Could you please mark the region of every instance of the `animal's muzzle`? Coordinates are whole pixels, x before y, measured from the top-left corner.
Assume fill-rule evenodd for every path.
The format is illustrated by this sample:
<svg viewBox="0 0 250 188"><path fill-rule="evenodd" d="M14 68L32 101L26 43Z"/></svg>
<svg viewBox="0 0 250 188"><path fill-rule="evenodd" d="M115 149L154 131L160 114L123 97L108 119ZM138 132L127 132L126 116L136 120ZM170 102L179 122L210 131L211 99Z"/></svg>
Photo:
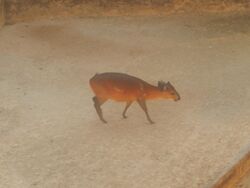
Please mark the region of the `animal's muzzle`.
<svg viewBox="0 0 250 188"><path fill-rule="evenodd" d="M176 101L177 101L181 99L179 95L173 100Z"/></svg>

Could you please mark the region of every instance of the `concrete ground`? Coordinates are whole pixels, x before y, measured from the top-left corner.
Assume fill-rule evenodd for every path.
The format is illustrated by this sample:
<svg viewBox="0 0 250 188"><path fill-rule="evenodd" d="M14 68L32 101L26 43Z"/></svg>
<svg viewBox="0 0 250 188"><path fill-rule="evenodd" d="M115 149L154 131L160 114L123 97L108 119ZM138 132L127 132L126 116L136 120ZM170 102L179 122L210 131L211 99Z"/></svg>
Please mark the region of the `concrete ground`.
<svg viewBox="0 0 250 188"><path fill-rule="evenodd" d="M78 188L82 187L95 188L156 188L208 188L250 149L250 61L250 15L235 15L179 16L170 16L166 18L146 17L142 18L94 18L58 21L51 20L5 26L0 33L0 187L9 188L26 188L30 187L45 188ZM137 104L133 104L128 112L128 119L123 120L121 114L125 104L110 101L103 105L104 116L109 123L103 125L98 118L93 106L91 98L93 94L87 81L97 72L107 71L124 72L141 78L153 84L160 80L170 81L180 93L182 100L178 102L166 100L148 101L149 113L156 124L150 125L147 121L144 114Z"/></svg>

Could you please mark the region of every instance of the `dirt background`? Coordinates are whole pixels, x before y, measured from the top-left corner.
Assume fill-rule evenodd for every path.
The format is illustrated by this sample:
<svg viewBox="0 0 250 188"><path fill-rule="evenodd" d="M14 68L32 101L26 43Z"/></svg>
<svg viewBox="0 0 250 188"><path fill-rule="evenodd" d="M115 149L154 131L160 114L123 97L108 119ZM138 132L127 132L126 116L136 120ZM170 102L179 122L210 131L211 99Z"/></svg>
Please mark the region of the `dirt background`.
<svg viewBox="0 0 250 188"><path fill-rule="evenodd" d="M69 17L87 17L110 16L158 16L168 15L173 13L184 12L215 12L248 11L250 6L250 1L248 0L175 0L112 0L39 0L41 1L33 0L5 0L6 18L6 23L10 24L22 21L27 21L40 19L57 18L63 19Z"/></svg>
<svg viewBox="0 0 250 188"><path fill-rule="evenodd" d="M166 17L112 17L37 21L5 26L0 32L0 183L0 187L11 188L62 188L73 187L114 188L118 187L177 188L209 188L250 149L250 76L249 55L250 47L250 14L227 13L218 15L173 15ZM103 107L104 115L110 124L103 125L98 118L91 99L93 95L88 82L95 73L108 71L124 72L141 78L153 84L160 80L170 81L180 93L182 100L178 102L158 100L148 102L149 112L156 124L150 125L138 105L133 104L128 112L128 119L123 120L121 114L125 104L109 101Z"/></svg>

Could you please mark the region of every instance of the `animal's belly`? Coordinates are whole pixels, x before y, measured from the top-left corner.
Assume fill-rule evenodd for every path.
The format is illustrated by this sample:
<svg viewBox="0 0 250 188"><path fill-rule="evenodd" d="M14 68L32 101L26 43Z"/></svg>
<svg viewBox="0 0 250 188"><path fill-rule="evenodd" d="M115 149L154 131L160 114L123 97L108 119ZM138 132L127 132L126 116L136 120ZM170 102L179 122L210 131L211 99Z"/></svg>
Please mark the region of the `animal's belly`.
<svg viewBox="0 0 250 188"><path fill-rule="evenodd" d="M116 101L132 101L136 100L136 97L132 96L128 96L118 95L114 95L109 98Z"/></svg>
<svg viewBox="0 0 250 188"><path fill-rule="evenodd" d="M117 92L114 93L110 92L108 96L107 97L107 98L117 101L131 101L136 100L137 97L135 97L137 96L130 93L125 92L121 93L123 92L119 93Z"/></svg>
<svg viewBox="0 0 250 188"><path fill-rule="evenodd" d="M116 84L112 83L114 84L105 83L104 81L104 83L95 85L92 87L96 95L97 96L101 98L114 100L117 101L133 101L140 97L143 93L142 89L138 88L137 85L131 85L133 84L128 85Z"/></svg>
<svg viewBox="0 0 250 188"><path fill-rule="evenodd" d="M103 93L103 95L99 97L101 97L117 101L133 101L137 99L138 97L136 93L127 91L126 90L124 91L118 91L110 90L107 92Z"/></svg>

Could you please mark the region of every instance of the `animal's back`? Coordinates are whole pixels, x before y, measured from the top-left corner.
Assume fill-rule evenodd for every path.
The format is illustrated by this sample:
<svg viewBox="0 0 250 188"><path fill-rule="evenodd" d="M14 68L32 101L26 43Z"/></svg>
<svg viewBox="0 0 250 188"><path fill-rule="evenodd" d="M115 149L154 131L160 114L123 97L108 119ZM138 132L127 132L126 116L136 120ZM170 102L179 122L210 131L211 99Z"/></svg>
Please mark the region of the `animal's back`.
<svg viewBox="0 0 250 188"><path fill-rule="evenodd" d="M119 101L131 101L135 100L142 95L143 95L145 87L149 84L144 81L140 79L126 74L120 73L115 73L109 72L111 73L107 73L97 74L93 77L90 80L90 84L96 96L106 99L111 99Z"/></svg>

